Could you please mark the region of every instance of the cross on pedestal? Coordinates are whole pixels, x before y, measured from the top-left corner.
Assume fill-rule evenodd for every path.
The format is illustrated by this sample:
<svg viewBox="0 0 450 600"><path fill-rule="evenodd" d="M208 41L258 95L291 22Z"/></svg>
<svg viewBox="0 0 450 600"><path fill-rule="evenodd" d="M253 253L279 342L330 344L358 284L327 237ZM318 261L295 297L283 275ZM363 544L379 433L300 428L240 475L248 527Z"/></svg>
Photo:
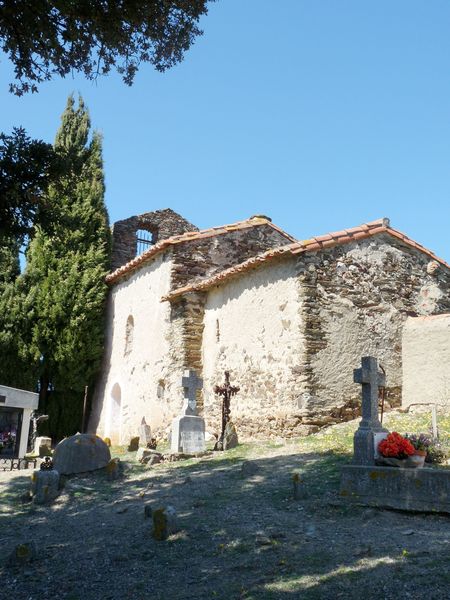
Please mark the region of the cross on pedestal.
<svg viewBox="0 0 450 600"><path fill-rule="evenodd" d="M386 432L378 418L378 410L379 388L385 386L385 378L384 374L379 372L377 359L370 356L362 357L361 364L361 368L354 370L354 382L362 385L362 419L354 437L354 464L374 464L375 460L375 434Z"/></svg>
<svg viewBox="0 0 450 600"><path fill-rule="evenodd" d="M196 372L192 370L186 370L182 379L182 385L184 392L184 396L185 400L183 408L184 414L189 415L197 415L196 402L196 394L197 390L202 389L203 385L203 380L197 376Z"/></svg>

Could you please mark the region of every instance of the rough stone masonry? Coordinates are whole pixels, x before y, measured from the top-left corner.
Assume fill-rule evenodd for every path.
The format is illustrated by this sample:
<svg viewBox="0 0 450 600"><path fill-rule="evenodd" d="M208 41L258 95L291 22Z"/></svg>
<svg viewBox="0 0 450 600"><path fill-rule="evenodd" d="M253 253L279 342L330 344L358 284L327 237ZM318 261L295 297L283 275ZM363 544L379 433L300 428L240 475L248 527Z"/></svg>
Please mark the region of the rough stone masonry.
<svg viewBox="0 0 450 600"><path fill-rule="evenodd" d="M396 229L385 219L299 242L261 216L234 224L201 231L179 231L188 221L172 216L175 236L156 234L157 243L114 271L107 279L110 286L105 353L90 425L92 431L122 440L137 434L143 416L156 434L164 435L173 418L179 413L184 398L180 380L184 369L194 369L204 381L203 391L197 395L197 407L213 433L220 422L220 400L212 391L226 369L241 390L232 411L241 438L257 436L291 436L310 433L327 424L354 417L360 413L360 399L352 379L353 366L361 356L375 355L386 371L387 406L398 406L402 397L402 331L407 316L449 313L450 266ZM136 239L131 236L128 245L136 251Z"/></svg>

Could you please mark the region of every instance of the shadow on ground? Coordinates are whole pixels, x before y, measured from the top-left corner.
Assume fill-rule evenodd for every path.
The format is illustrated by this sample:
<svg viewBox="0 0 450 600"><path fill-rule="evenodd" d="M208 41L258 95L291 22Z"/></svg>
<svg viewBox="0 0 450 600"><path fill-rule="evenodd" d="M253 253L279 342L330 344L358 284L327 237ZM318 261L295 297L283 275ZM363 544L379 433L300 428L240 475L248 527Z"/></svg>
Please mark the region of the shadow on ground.
<svg viewBox="0 0 450 600"><path fill-rule="evenodd" d="M15 598L65 598L77 600L129 598L136 599L258 599L397 598L400 593L407 598L444 599L449 582L448 569L448 519L443 517L405 514L341 504L337 498L339 467L350 459L348 454L330 451L299 454L284 445L273 449L274 456L253 457L251 447L243 445L232 451L189 461L165 464L149 469L130 462L122 480L110 483L103 473L68 480L65 491L55 504L49 507L22 506L16 502L27 482L20 476L1 487L0 501L9 507L7 512L0 512L0 537L3 549L11 550L15 544L33 538L40 549L38 560L18 570L7 568L3 560L0 572L3 593ZM147 502L153 507L172 505L177 509L179 530L165 542L153 541L150 520L144 519L144 506ZM303 500L293 501L292 472L300 472L307 495Z"/></svg>

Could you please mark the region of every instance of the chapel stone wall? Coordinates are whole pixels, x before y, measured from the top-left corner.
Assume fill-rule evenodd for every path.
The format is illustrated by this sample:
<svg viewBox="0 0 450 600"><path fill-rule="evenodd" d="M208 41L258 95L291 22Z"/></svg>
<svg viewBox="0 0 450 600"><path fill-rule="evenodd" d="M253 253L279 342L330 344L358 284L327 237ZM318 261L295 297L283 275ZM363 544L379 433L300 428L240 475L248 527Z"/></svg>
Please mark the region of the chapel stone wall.
<svg viewBox="0 0 450 600"><path fill-rule="evenodd" d="M137 435L143 417L155 429L166 425L172 417L174 410L169 399L181 397L180 378L173 376L173 349L170 336L171 330L170 305L160 302L162 294L169 292L171 264L169 252L157 256L148 263L111 287L108 303L106 337L101 376L97 385L90 423L90 431L95 431L103 437L108 436L116 443L127 443L131 436Z"/></svg>
<svg viewBox="0 0 450 600"><path fill-rule="evenodd" d="M325 424L356 417L360 410L360 391L353 381L353 369L359 365L361 356L372 355L378 358L386 373L386 407L400 405L402 392L402 329L408 315L428 315L448 312L450 308L449 284L450 274L446 267L433 263L430 269L430 259L424 254L392 240L392 236L378 236L361 241L336 247L299 258L304 330L306 349L302 370L307 376L306 389L299 397L300 413L305 423Z"/></svg>
<svg viewBox="0 0 450 600"><path fill-rule="evenodd" d="M406 320L403 331L402 357L403 375L403 389L402 406L407 407L412 404L427 403L434 403L446 410L450 410L450 314L444 314L435 316L421 317L411 317Z"/></svg>
<svg viewBox="0 0 450 600"><path fill-rule="evenodd" d="M174 265L172 275L172 289L196 282L206 277L210 277L219 272L238 264L267 250L291 243L290 239L266 223L262 223L253 227L230 229L225 234L205 237L182 244L176 245L173 250Z"/></svg>
<svg viewBox="0 0 450 600"><path fill-rule="evenodd" d="M295 260L283 260L271 263L264 267L246 272L241 276L226 281L221 286L210 290L206 302L203 340L204 416L211 432L220 431L221 415L221 399L214 394L214 385L223 383L225 370L230 371L231 383L240 387L239 393L231 400L232 421L236 424L241 438L293 435L310 432L310 428L298 427L298 420L291 417L297 406L297 395L303 384L299 367L304 349L304 341L302 336L301 307L299 303L299 286Z"/></svg>
<svg viewBox="0 0 450 600"><path fill-rule="evenodd" d="M180 235L188 231L198 231L197 227L189 222L180 215L170 209L163 209L131 217L114 223L112 230L113 245L112 252L112 270L119 268L135 258L137 250L137 234L138 230L146 230L152 234L151 244L155 244L159 241L176 235Z"/></svg>

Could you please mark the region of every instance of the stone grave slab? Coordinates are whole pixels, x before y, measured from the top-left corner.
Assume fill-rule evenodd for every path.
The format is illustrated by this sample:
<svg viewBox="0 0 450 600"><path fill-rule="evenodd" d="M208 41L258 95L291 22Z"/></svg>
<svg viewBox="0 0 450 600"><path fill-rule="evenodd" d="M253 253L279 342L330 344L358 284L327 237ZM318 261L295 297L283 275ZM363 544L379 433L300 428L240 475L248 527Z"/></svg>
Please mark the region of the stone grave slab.
<svg viewBox="0 0 450 600"><path fill-rule="evenodd" d="M184 391L184 402L181 414L172 421L171 440L171 452L176 453L193 454L205 451L205 423L203 418L197 415L196 398L196 390L202 388L202 381L193 370L185 372L182 380L182 384Z"/></svg>
<svg viewBox="0 0 450 600"><path fill-rule="evenodd" d="M172 452L180 452L186 454L193 454L205 451L205 424L204 419L198 416L190 415L185 415L175 418L172 424Z"/></svg>
<svg viewBox="0 0 450 600"><path fill-rule="evenodd" d="M403 468L355 465L347 465L342 468L340 488L340 496L347 501L370 506L391 508L412 511L438 512L450 514L450 471L443 469L419 468L409 469Z"/></svg>

